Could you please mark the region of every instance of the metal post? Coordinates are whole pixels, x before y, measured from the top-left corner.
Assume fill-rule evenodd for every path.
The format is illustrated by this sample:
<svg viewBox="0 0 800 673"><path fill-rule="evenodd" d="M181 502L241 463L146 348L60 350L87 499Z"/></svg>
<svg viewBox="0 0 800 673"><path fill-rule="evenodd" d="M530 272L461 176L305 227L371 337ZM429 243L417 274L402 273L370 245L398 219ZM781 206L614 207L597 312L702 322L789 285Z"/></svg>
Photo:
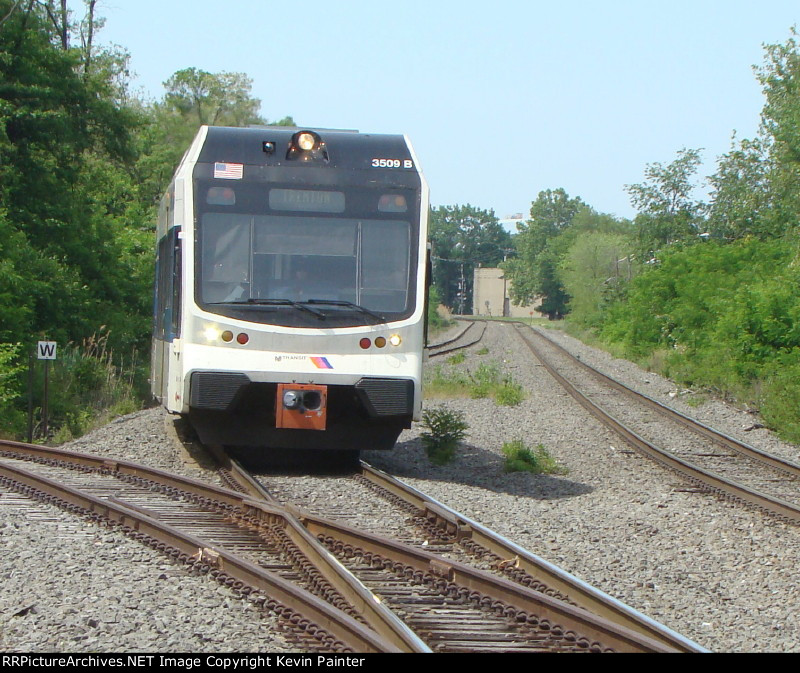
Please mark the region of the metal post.
<svg viewBox="0 0 800 673"><path fill-rule="evenodd" d="M46 442L48 431L48 391L49 369L49 360L45 360L44 378L44 389L43 412L43 437Z"/></svg>
<svg viewBox="0 0 800 673"><path fill-rule="evenodd" d="M27 439L28 443L32 443L33 439L33 376L34 356L33 352L29 352L28 383L28 416Z"/></svg>

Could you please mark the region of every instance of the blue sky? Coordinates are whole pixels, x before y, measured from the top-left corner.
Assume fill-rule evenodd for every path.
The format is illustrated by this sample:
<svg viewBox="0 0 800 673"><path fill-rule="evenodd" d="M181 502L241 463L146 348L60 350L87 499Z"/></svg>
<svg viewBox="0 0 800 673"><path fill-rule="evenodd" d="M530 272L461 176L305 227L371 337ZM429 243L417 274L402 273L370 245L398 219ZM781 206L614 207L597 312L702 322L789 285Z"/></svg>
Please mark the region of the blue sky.
<svg viewBox="0 0 800 673"><path fill-rule="evenodd" d="M741 138L756 135L763 96L751 66L763 63L763 44L785 42L800 19L798 0L651 0L562 0L555 2L496 0L308 1L238 0L99 0L99 14L107 19L99 41L121 45L130 52L135 87L151 98L161 98L164 81L176 71L190 66L213 72L244 72L253 79L253 95L262 100L262 114L273 121L290 114L299 125L409 134L429 182L433 205L471 204L498 214L525 213L541 190L561 187L601 211L631 217L634 213L623 185L642 181L646 163L669 163L681 148L704 148L702 176L714 173L716 158L729 149L733 130Z"/></svg>

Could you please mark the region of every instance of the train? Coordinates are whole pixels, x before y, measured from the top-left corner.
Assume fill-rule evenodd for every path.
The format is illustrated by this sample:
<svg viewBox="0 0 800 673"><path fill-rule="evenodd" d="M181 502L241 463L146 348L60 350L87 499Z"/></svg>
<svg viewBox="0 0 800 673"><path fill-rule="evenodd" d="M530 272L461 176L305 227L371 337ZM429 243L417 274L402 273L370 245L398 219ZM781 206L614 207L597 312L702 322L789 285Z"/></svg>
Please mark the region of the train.
<svg viewBox="0 0 800 673"><path fill-rule="evenodd" d="M429 268L427 239L428 187L412 145L406 136L311 128L202 126L185 154L158 208L151 393L170 412L185 417L203 443L268 452L315 450L346 453L393 448L401 431L420 418Z"/></svg>

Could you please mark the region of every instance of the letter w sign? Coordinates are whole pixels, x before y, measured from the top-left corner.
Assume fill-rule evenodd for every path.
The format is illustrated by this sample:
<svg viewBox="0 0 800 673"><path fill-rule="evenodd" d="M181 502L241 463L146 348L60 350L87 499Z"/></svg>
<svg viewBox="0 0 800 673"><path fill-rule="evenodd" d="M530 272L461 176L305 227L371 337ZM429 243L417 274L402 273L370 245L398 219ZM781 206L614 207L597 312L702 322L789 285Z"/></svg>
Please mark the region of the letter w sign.
<svg viewBox="0 0 800 673"><path fill-rule="evenodd" d="M39 341L37 349L37 357L41 360L55 360L56 358L57 342Z"/></svg>

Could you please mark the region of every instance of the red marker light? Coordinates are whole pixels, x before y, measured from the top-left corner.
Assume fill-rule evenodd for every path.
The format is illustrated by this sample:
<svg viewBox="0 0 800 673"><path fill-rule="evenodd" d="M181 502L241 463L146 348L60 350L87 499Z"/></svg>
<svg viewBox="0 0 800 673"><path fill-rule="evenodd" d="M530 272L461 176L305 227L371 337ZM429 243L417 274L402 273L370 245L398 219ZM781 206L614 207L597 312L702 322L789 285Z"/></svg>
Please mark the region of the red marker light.
<svg viewBox="0 0 800 673"><path fill-rule="evenodd" d="M249 336L245 333L239 333L236 338L237 342L243 345L249 342Z"/></svg>
<svg viewBox="0 0 800 673"><path fill-rule="evenodd" d="M362 349L367 349L371 346L371 342L370 339L365 337L360 340L359 344Z"/></svg>

